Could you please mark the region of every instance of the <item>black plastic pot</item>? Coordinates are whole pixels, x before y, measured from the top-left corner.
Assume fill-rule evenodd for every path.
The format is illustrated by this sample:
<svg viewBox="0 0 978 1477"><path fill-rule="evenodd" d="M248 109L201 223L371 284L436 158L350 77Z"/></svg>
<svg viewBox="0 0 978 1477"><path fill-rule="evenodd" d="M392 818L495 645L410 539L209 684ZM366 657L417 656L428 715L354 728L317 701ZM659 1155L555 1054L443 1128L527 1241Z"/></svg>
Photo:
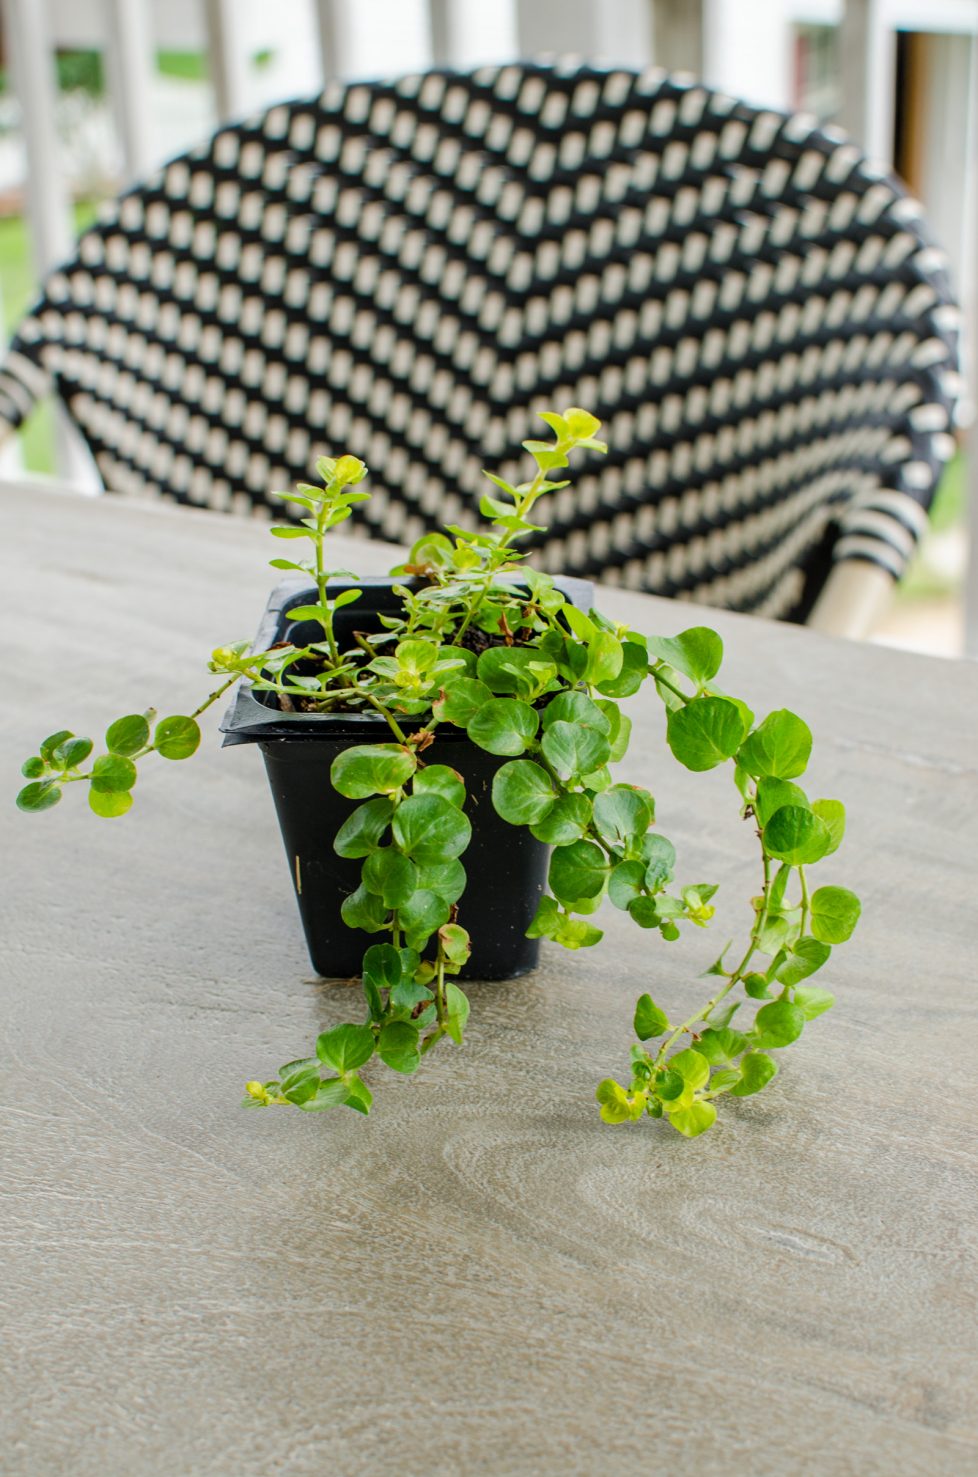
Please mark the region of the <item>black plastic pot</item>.
<svg viewBox="0 0 978 1477"><path fill-rule="evenodd" d="M361 862L339 858L331 844L340 826L358 803L336 794L329 780L330 765L339 752L356 744L390 741L391 734L381 715L285 713L273 706L274 696L241 686L221 725L226 745L257 743L263 755L283 837L312 965L321 976L341 978L359 974L364 950L382 937L347 928L339 914L343 899L358 886ZM428 761L449 764L464 778L467 792L466 810L473 827L472 840L462 859L469 880L459 904L459 921L471 931L474 949L462 977L490 980L516 977L536 967L540 942L524 937L546 882L549 847L498 817L491 804L492 779L505 760L474 746L463 731L445 726L425 754ZM401 607L392 587L405 581L375 579L330 582L331 595L349 587L363 590L362 599L336 613L335 630L341 648L352 643L352 630L380 632L379 614L396 613ZM286 611L317 599L315 588L287 580L273 590L256 637L255 650L265 650L278 642L315 640L319 628L312 622L290 622ZM592 587L585 581L561 579L557 586L575 605L590 609Z"/></svg>

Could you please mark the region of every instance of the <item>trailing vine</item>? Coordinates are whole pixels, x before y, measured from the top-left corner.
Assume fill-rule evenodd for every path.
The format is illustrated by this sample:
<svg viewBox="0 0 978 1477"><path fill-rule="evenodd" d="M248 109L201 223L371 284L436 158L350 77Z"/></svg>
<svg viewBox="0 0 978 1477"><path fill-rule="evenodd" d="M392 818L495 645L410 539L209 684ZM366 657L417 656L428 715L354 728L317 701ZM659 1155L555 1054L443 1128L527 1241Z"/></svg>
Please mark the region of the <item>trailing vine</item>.
<svg viewBox="0 0 978 1477"><path fill-rule="evenodd" d="M632 723L621 705L650 680L664 706L666 743L679 764L695 772L730 763L740 815L757 836L761 882L744 951L728 968L729 945L709 969L713 993L675 1025L647 992L636 1003L630 1069L624 1084L609 1076L596 1088L601 1117L613 1125L650 1115L692 1138L715 1123L718 1097L745 1097L765 1088L778 1070L771 1051L789 1046L834 999L809 982L858 922L860 904L852 891L833 885L810 889L807 870L838 849L846 822L838 800L811 800L797 782L807 769L813 738L803 719L783 709L761 719L716 685L724 650L716 632L699 626L669 638L649 636L568 602L551 577L529 566L517 543L539 530L537 504L569 483L554 479L576 450L604 453L596 418L577 408L543 415L553 439L523 443L536 465L531 480L515 485L487 472L494 489L479 504L487 525L475 531L454 527L421 538L395 572L403 610L344 650L336 635L335 612L362 597L359 589L332 590L338 575L327 568L328 535L366 499L364 463L352 455L319 460L321 483L278 495L299 510L299 521L271 528L277 539L306 545L307 558L275 558L271 565L312 582L316 599L289 610L290 619L319 627L314 640L253 653L244 642L215 649L209 665L219 682L193 713L157 719L153 710L120 718L105 732L105 751L90 763L94 742L63 730L51 735L26 762L18 806L27 812L51 809L69 785L86 783L91 810L108 819L130 810L141 760L188 758L200 744L199 716L241 680L282 706L322 713L374 712L387 728L384 741L350 745L331 765L332 787L357 805L334 838L338 855L361 862L360 883L341 905L345 925L376 937L362 957L365 1016L319 1035L313 1055L288 1062L273 1079L248 1082L245 1105L370 1111L373 1095L361 1071L373 1057L406 1075L445 1037L461 1045L470 1005L455 979L472 950L464 914L466 878L463 857L471 835L463 779L438 757L438 734L447 727L464 730L473 744L505 760L492 781L492 802L500 817L551 847L548 883L528 933L576 950L601 941L595 914L605 898L639 927L674 943L685 926L708 928L714 913L711 884L676 885L676 849L657 828L653 795L611 774L627 753Z"/></svg>

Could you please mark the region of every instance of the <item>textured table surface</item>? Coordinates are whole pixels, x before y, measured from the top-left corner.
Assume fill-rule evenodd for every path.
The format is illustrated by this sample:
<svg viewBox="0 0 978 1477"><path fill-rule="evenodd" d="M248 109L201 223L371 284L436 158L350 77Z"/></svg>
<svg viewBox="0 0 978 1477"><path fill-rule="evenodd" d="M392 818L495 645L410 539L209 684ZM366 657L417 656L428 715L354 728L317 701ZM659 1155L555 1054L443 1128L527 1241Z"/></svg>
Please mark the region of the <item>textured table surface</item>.
<svg viewBox="0 0 978 1477"><path fill-rule="evenodd" d="M633 998L645 987L676 1011L703 993L694 977L729 934L743 935L755 859L726 774L685 775L664 750L660 712L640 699L628 777L651 787L689 875L723 883L716 930L669 949L609 909L605 945L573 956L548 945L539 972L515 983L477 986L465 1050L440 1048L413 1080L385 1076L373 1116L240 1111L241 1083L308 1049L318 1031L349 1015L350 988L311 979L259 755L218 749L215 720L191 766L147 765L127 821L98 823L74 793L54 812L26 818L12 808L20 761L54 728L99 734L108 718L152 704L187 711L203 694L210 646L252 633L272 575L262 561L276 552L262 526L190 512L10 491L0 495L0 609L7 668L0 724L2 893L0 1465L9 1477L186 1474L593 1474L634 1470L687 1474L961 1474L977 1471L975 1021L978 671L717 613L704 616L726 637L725 686L761 709L786 704L810 719L816 735L812 788L850 803L850 838L825 875L862 893L865 919L825 974L840 1003L781 1058L781 1076L760 1098L725 1104L717 1130L691 1143L650 1122L611 1130L598 1120L592 1090L602 1075L625 1070ZM610 592L604 606L665 635L696 621L690 607ZM362 544L337 556L369 573L387 567L383 546Z"/></svg>

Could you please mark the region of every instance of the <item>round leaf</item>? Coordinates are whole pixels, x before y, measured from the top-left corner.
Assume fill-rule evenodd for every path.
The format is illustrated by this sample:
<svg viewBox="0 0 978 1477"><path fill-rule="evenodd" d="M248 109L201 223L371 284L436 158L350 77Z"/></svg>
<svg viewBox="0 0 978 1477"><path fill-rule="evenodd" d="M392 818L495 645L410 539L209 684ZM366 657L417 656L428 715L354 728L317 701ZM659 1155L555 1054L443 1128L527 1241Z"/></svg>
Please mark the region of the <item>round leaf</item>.
<svg viewBox="0 0 978 1477"><path fill-rule="evenodd" d="M423 793L409 797L399 805L393 818L393 834L397 845L419 865L434 864L457 856L465 850L471 838L471 825L464 813L438 793Z"/></svg>
<svg viewBox="0 0 978 1477"><path fill-rule="evenodd" d="M717 1110L712 1102L701 1100L695 1100L688 1105L668 1114L672 1126L683 1135L690 1138L698 1136L709 1129L716 1122Z"/></svg>
<svg viewBox="0 0 978 1477"><path fill-rule="evenodd" d="M807 766L812 746L812 734L805 722L788 710L779 710L768 715L753 733L749 735L741 746L737 756L739 765L751 775L790 780L802 774Z"/></svg>
<svg viewBox="0 0 978 1477"><path fill-rule="evenodd" d="M690 770L700 772L716 767L737 752L745 731L744 719L736 704L724 698L708 696L691 701L669 712L667 723L667 742L677 760Z"/></svg>
<svg viewBox="0 0 978 1477"><path fill-rule="evenodd" d="M394 847L385 847L375 851L365 860L362 873L363 885L373 894L380 897L387 908L398 908L409 899L416 889L418 881L418 869L410 859Z"/></svg>
<svg viewBox="0 0 978 1477"><path fill-rule="evenodd" d="M416 1071L420 1065L421 1059L418 1043L419 1031L415 1025L404 1021L390 1021L382 1027L377 1043L377 1053L387 1066L403 1074L410 1074Z"/></svg>
<svg viewBox="0 0 978 1477"><path fill-rule="evenodd" d="M333 761L330 773L332 787L349 799L364 799L373 795L392 793L403 786L415 771L417 764L416 754L402 746L394 744L354 746L340 753Z"/></svg>
<svg viewBox="0 0 978 1477"><path fill-rule="evenodd" d="M446 765L432 764L418 769L415 774L412 788L415 795L422 793L433 793L438 794L460 809L466 799L466 793L464 781L457 771Z"/></svg>
<svg viewBox="0 0 978 1477"><path fill-rule="evenodd" d="M44 739L39 747L40 756L47 762L51 762L54 752L62 743L74 737L73 732L66 730L61 730Z"/></svg>
<svg viewBox="0 0 978 1477"><path fill-rule="evenodd" d="M172 716L162 719L156 726L153 737L154 746L161 757L176 761L188 758L195 752L199 745L201 736L199 726L193 718L182 716Z"/></svg>
<svg viewBox="0 0 978 1477"><path fill-rule="evenodd" d="M132 806L133 800L132 794L128 791L121 790L117 791L101 792L92 787L89 791L89 806L94 813L103 818L114 818L127 813Z"/></svg>
<svg viewBox="0 0 978 1477"><path fill-rule="evenodd" d="M106 732L105 739L106 745L110 752L128 757L142 749L149 743L150 735L149 723L143 715L136 714L125 716L115 721Z"/></svg>
<svg viewBox="0 0 978 1477"><path fill-rule="evenodd" d="M763 832L763 846L770 856L795 866L815 863L824 856L831 843L827 827L813 812L800 806L788 805L777 810L765 826Z"/></svg>
<svg viewBox="0 0 978 1477"><path fill-rule="evenodd" d="M32 782L21 789L16 798L16 806L23 811L30 813L40 812L51 808L61 800L62 790L53 780Z"/></svg>
<svg viewBox="0 0 978 1477"><path fill-rule="evenodd" d="M648 673L649 660L647 649L635 642L625 640L622 644L622 664L618 674L613 678L595 684L602 695L615 699L621 699L632 695L639 690Z"/></svg>
<svg viewBox="0 0 978 1477"><path fill-rule="evenodd" d="M759 1051L751 1051L743 1056L740 1062L740 1081L730 1088L730 1096L741 1097L752 1095L760 1091L771 1081L778 1071L775 1061L770 1057Z"/></svg>
<svg viewBox="0 0 978 1477"><path fill-rule="evenodd" d="M824 855L830 855L837 850L844 838L846 814L844 805L840 801L828 799L815 800L812 806L813 813L823 822L829 832L830 844Z"/></svg>
<svg viewBox="0 0 978 1477"><path fill-rule="evenodd" d="M599 732L610 737L612 726L611 718L597 704L580 691L564 691L552 698L543 711L542 724L544 732L557 722L561 721L595 729Z"/></svg>
<svg viewBox="0 0 978 1477"><path fill-rule="evenodd" d="M755 1018L754 1030L764 1047L783 1047L791 1044L801 1035L805 1022L805 1017L800 1008L785 999L779 999L760 1007Z"/></svg>
<svg viewBox="0 0 978 1477"><path fill-rule="evenodd" d="M72 738L59 745L53 752L52 759L55 764L67 769L76 767L87 759L93 748L93 742L87 738Z"/></svg>
<svg viewBox="0 0 978 1477"><path fill-rule="evenodd" d="M818 889L811 898L811 930L816 939L828 944L842 943L849 939L855 928L861 914L861 905L857 896L847 889L829 886Z"/></svg>
<svg viewBox="0 0 978 1477"><path fill-rule="evenodd" d="M787 806L796 806L806 810L811 808L804 791L798 786L788 781L770 778L762 778L757 782L755 810L762 829L778 809Z"/></svg>
<svg viewBox="0 0 978 1477"><path fill-rule="evenodd" d="M530 760L520 759L504 764L495 774L492 785L492 798L494 809L505 820L514 825L530 825L541 820L553 807L556 797L550 778L540 766Z"/></svg>
<svg viewBox="0 0 978 1477"><path fill-rule="evenodd" d="M586 795L579 793L569 793L560 796L542 819L531 825L531 835L548 845L565 845L582 838L591 819L591 803Z"/></svg>
<svg viewBox="0 0 978 1477"><path fill-rule="evenodd" d="M591 842L582 840L555 849L551 858L549 872L550 889L558 900L568 906L580 900L600 897L608 874L608 869L603 852Z"/></svg>
<svg viewBox="0 0 978 1477"><path fill-rule="evenodd" d="M466 727L480 710L491 700L492 694L489 688L477 679L460 676L446 679L441 696L433 703L433 711L439 722L449 722L457 726Z"/></svg>
<svg viewBox="0 0 978 1477"><path fill-rule="evenodd" d="M91 789L93 793L109 794L130 791L137 781L137 768L130 758L112 754L97 757L92 766Z"/></svg>
<svg viewBox="0 0 978 1477"><path fill-rule="evenodd" d="M648 638L648 652L652 657L665 663L701 686L710 681L720 669L723 655L723 644L719 635L710 628L696 627L682 632L674 638Z"/></svg>
<svg viewBox="0 0 978 1477"><path fill-rule="evenodd" d="M341 1073L354 1071L373 1056L375 1041L373 1031L366 1025L344 1024L318 1036L316 1051L319 1060Z"/></svg>
<svg viewBox="0 0 978 1477"><path fill-rule="evenodd" d="M587 775L603 766L610 757L610 744L606 735L594 728L561 720L551 723L544 733L542 740L543 753L548 761L562 778Z"/></svg>
<svg viewBox="0 0 978 1477"><path fill-rule="evenodd" d="M377 847L389 824L394 812L393 802L385 797L376 797L357 807L341 826L333 843L334 849L342 858L358 858L367 856Z"/></svg>
<svg viewBox="0 0 978 1477"><path fill-rule="evenodd" d="M402 980L402 963L399 951L390 944L377 944L367 949L364 955L362 965L363 977L370 980L377 989L395 989Z"/></svg>
<svg viewBox="0 0 978 1477"><path fill-rule="evenodd" d="M493 698L482 706L468 724L467 731L473 742L490 753L501 755L521 755L536 736L539 715L527 703L512 698Z"/></svg>
<svg viewBox="0 0 978 1477"><path fill-rule="evenodd" d="M618 784L613 786L595 799L593 809L594 822L603 839L613 846L624 845L634 838L642 839L652 822L652 810L645 795L632 787Z"/></svg>

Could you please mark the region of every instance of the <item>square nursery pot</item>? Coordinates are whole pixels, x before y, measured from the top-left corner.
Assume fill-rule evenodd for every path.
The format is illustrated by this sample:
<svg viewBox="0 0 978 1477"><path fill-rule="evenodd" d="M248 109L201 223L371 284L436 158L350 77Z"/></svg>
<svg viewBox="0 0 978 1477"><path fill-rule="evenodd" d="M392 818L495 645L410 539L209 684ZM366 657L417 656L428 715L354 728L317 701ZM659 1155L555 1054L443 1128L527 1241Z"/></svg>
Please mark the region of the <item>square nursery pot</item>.
<svg viewBox="0 0 978 1477"><path fill-rule="evenodd" d="M340 915L341 902L358 886L362 862L338 857L331 844L341 825L359 803L339 795L330 784L330 765L339 752L354 745L392 740L384 719L378 714L319 714L280 712L272 695L241 685L221 724L225 746L256 742L263 754L313 968L324 977L343 978L359 974L364 950L379 937L348 928ZM461 977L488 980L512 978L532 970L538 962L539 940L524 937L545 885L550 848L498 816L491 805L491 780L506 758L494 756L474 745L462 730L444 726L425 757L455 768L467 784L466 810L473 827L471 843L461 859L469 880L459 904L460 918L473 935L472 955ZM352 645L352 631L380 633L379 615L398 613L401 603L392 588L405 580L367 578L329 583L332 596L349 587L363 590L361 600L336 612L335 631L341 648ZM316 623L289 621L287 610L318 599L315 588L291 579L273 589L255 640L255 650L264 650L279 642L301 643L315 638ZM592 605L592 586L583 580L559 579L554 582L569 601L586 610Z"/></svg>

